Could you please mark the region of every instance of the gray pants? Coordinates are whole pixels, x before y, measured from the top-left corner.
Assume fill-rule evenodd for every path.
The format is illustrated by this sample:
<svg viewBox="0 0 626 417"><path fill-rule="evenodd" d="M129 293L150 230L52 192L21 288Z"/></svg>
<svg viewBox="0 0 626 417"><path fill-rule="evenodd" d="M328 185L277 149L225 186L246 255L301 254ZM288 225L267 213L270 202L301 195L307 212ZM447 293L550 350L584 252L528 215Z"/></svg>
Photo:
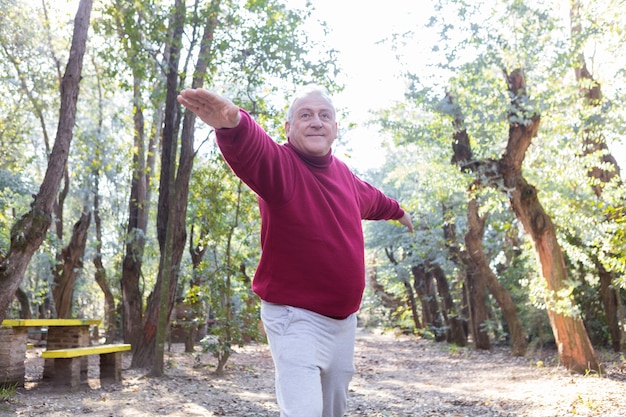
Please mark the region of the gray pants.
<svg viewBox="0 0 626 417"><path fill-rule="evenodd" d="M337 320L306 310L294 307L262 302L261 315L267 336L276 371L276 394L282 417L343 417L346 408L349 383L354 373L353 361L356 325L356 313L343 320Z"/></svg>

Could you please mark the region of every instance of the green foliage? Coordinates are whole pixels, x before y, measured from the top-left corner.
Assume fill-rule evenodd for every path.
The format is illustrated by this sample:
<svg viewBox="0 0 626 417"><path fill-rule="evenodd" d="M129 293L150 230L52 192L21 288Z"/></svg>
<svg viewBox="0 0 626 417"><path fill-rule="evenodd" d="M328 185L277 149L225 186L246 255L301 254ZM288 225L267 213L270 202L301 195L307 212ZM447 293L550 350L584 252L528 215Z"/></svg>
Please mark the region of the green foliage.
<svg viewBox="0 0 626 417"><path fill-rule="evenodd" d="M193 288L186 294L189 300L202 300L207 305L210 322L209 334L201 343L203 350L212 352L218 361L217 372L221 373L230 355L232 346L241 345L247 341L258 339L258 299L251 293L248 266L256 264L257 256L255 248L259 245L254 238L258 237L259 221L255 195L234 176L214 146L194 171L190 189L189 224L194 226L194 233L198 233L195 245L206 251L203 259L194 272L194 280L202 283Z"/></svg>
<svg viewBox="0 0 626 417"><path fill-rule="evenodd" d="M6 253L10 243L10 232L12 224L16 221L16 217L28 211L28 204L32 199L31 195L35 192L34 187L30 182L29 179L0 167L0 253Z"/></svg>
<svg viewBox="0 0 626 417"><path fill-rule="evenodd" d="M532 115L541 114L541 128L524 160L524 176L539 190L541 202L553 220L568 263L570 282L557 294L548 292L533 255L533 248L523 237L502 192L493 189L483 190L477 196L482 215L489 215L483 245L493 270L512 295L529 337L542 345L550 341L549 326L543 310L548 307L569 315L582 315L590 325L599 308L596 282L591 281L595 268L594 259L600 259L605 268L618 273L616 284L624 285L624 228L621 222L624 188L616 183L605 185L602 203L595 199L586 173L593 167L611 167L598 164L598 155L583 156L583 145L589 126L600 127L604 138L623 138L624 101L622 96L625 74L606 59L605 51L612 51L623 60L624 53L615 48L615 41L623 46L623 36L614 10L624 6L608 1L583 4L583 30L572 44L568 14L547 5L512 2L441 0L428 24L428 31L438 33L438 37L402 35L394 46L407 70L408 87L406 101L378 114L377 123L398 148L390 154L392 162L373 178L386 185L385 191L400 200L412 212L417 227L412 242L378 225L366 226L368 248L394 248L403 262L437 261L443 265L454 286L456 266L446 258L446 244L464 248L466 191L474 177L461 174L450 162L455 129L465 129L469 134L474 160L497 159L505 152L510 123L526 124ZM601 67L594 59L594 78L602 83L603 92L608 92L596 107L584 106L572 69L579 64L580 55L599 51L593 58L605 58ZM524 71L529 100L512 107L504 74L516 69ZM458 242L444 242L441 230L446 225L454 225ZM433 52L425 59L415 60L411 55L416 47ZM595 322L595 334L605 333L602 323ZM572 307L572 300L586 307L585 312ZM492 332L507 332L494 322Z"/></svg>
<svg viewBox="0 0 626 417"><path fill-rule="evenodd" d="M0 385L0 401L5 402L9 402L13 400L14 399L18 384L14 383L15 384L5 385Z"/></svg>

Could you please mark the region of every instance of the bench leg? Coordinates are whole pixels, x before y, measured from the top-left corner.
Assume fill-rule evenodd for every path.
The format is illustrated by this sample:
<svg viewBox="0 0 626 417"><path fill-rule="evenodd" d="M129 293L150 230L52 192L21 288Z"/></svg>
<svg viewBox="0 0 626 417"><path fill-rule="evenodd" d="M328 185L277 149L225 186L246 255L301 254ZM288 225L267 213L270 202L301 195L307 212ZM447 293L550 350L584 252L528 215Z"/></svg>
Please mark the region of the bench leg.
<svg viewBox="0 0 626 417"><path fill-rule="evenodd" d="M27 328L23 327L14 327L2 326L0 329L0 388L7 387L19 386L23 387L25 379L25 363L27 339Z"/></svg>
<svg viewBox="0 0 626 417"><path fill-rule="evenodd" d="M112 353L100 354L100 377L101 385L107 383L112 383L121 382L122 352L114 352Z"/></svg>
<svg viewBox="0 0 626 417"><path fill-rule="evenodd" d="M52 382L56 385L68 386L72 388L79 387L81 380L81 357L77 358L60 358L54 359L54 372L51 376Z"/></svg>

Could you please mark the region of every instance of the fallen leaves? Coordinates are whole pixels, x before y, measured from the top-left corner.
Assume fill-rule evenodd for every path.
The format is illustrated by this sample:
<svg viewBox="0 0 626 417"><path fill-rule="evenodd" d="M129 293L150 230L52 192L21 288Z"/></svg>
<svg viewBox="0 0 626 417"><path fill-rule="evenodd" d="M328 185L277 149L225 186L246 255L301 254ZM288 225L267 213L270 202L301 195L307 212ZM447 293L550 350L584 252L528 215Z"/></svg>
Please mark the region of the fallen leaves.
<svg viewBox="0 0 626 417"><path fill-rule="evenodd" d="M559 367L553 352L538 352L525 358L511 358L505 348L495 348L489 352L474 351L470 348L450 348L444 343L436 343L412 337L360 330L356 343L355 362L357 373L351 383L347 417L530 417L585 416L626 417L626 406L622 401L626 386L623 366L616 355L605 355L608 378L574 375ZM18 389L12 401L0 408L0 415L59 417L89 416L98 417L135 417L158 416L183 417L210 416L257 417L277 417L279 413L275 400L273 363L266 345L253 345L235 349L223 377L214 376L215 360L209 355L201 356L199 363L193 354L184 353L182 345L173 345L172 351L167 353L166 377L146 378L147 370L128 369L129 357L124 358L123 383L101 388L96 377L97 365L90 366L90 385L71 392L60 390L40 380L43 362L34 351L28 354L26 388Z"/></svg>

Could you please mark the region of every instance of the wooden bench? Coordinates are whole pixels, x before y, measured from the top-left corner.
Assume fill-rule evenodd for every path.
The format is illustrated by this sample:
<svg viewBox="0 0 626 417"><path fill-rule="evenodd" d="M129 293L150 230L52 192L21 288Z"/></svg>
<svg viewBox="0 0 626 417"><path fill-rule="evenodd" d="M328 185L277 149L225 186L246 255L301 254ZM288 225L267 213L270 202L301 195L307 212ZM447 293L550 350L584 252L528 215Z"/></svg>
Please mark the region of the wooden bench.
<svg viewBox="0 0 626 417"><path fill-rule="evenodd" d="M81 365L80 358L90 355L100 355L100 378L101 384L119 382L121 381L122 352L131 350L131 344L108 344L82 347L48 350L42 352L42 358L49 359L54 359L54 370L51 376L53 382L59 384L69 386L73 388L79 386L81 382L86 382L86 374L81 379Z"/></svg>

